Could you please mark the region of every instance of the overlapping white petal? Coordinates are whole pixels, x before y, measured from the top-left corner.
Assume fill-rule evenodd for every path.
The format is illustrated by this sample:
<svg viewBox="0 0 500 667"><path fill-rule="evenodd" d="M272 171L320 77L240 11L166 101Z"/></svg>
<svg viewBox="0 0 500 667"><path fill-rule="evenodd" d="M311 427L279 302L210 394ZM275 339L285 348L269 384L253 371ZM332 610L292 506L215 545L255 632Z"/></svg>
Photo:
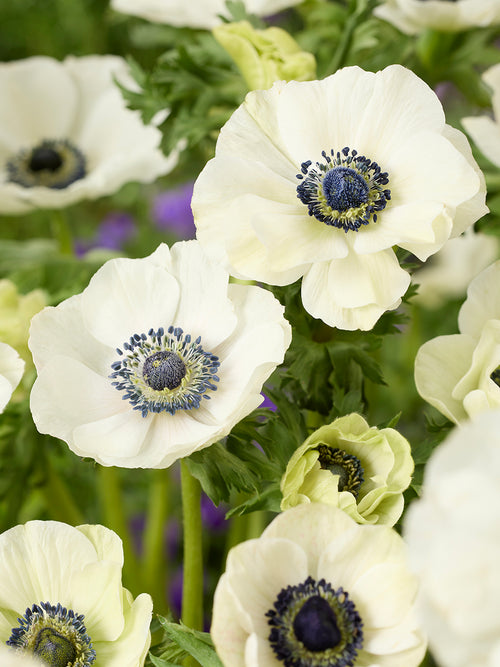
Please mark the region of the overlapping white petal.
<svg viewBox="0 0 500 667"><path fill-rule="evenodd" d="M272 609L280 591L302 583L310 576L316 581L323 579L335 589L342 587L354 603L363 623L363 644L353 664L369 667L391 667L397 664L410 667L419 665L425 651L425 641L413 616L413 603L416 592L416 580L408 569L404 542L392 529L380 526L360 526L339 509L314 503L287 510L278 516L258 539L242 543L230 551L225 572L219 581L215 594L211 633L218 653L226 667L279 667L282 663L275 654L269 640L271 627L266 613Z"/></svg>
<svg viewBox="0 0 500 667"><path fill-rule="evenodd" d="M421 581L419 608L422 624L427 631L432 652L441 667L480 667L497 664L500 617L498 609L498 597L500 593L500 579L497 566L500 555L500 478L500 411L490 411L455 429L433 454L426 467L422 497L411 505L405 519L404 532L409 548L411 562Z"/></svg>
<svg viewBox="0 0 500 667"><path fill-rule="evenodd" d="M224 0L195 0L188 3L177 0L111 0L111 7L116 11L140 17L150 21L167 24L179 27L210 29L221 23L221 16L228 17L227 8ZM303 0L244 0L246 10L250 13L262 16L269 16L294 5L299 4Z"/></svg>
<svg viewBox="0 0 500 667"><path fill-rule="evenodd" d="M103 526L81 526L76 528L62 523L50 521L32 521L6 531L0 537L0 638L4 643L11 637L12 629L20 625L18 620L32 605L48 602L54 607L58 604L79 614L83 614L85 627L97 655L94 663L96 667L115 666L142 667L150 642L149 626L152 613L152 602L149 595L141 594L134 600L121 583L121 572L123 564L123 552L121 542L117 535Z"/></svg>
<svg viewBox="0 0 500 667"><path fill-rule="evenodd" d="M391 23L406 34L415 34L427 28L449 32L456 32L465 30L475 27L484 27L498 24L500 20L500 9L497 0L453 0L425 0L387 0L373 10L375 15Z"/></svg>
<svg viewBox="0 0 500 667"><path fill-rule="evenodd" d="M500 63L488 69L483 75L483 79L492 91L492 103L494 119L489 116L485 116L467 117L462 119L462 123L465 129L483 154L495 165L500 167Z"/></svg>
<svg viewBox="0 0 500 667"><path fill-rule="evenodd" d="M355 67L344 68L322 81L277 83L269 91L252 91L221 130L214 159L208 162L195 184L192 204L199 238L209 255L226 266L236 276L285 286L303 276L302 295L305 309L331 326L347 329L370 329L385 310L396 308L409 283L409 277L399 266L392 248L397 244L424 260L486 213L484 180L463 134L446 125L441 104L431 89L412 72L396 64L374 74ZM388 172L391 197L376 218L356 231L333 227L310 215L307 206L296 196L301 163L322 161L322 151L340 151L345 147L355 150Z"/></svg>
<svg viewBox="0 0 500 667"><path fill-rule="evenodd" d="M177 161L176 151L166 158L160 151L161 134L157 128L143 124L138 113L128 109L114 79L131 88L133 84L125 61L117 56L87 56L79 58L69 56L62 62L46 57L36 57L0 64L0 213L20 214L36 208L63 208L83 199L93 199L113 193L129 181L150 182L173 169ZM86 174L65 187L60 188L39 186L27 187L9 180L7 165L20 151L33 149L46 140L69 140L86 158Z"/></svg>
<svg viewBox="0 0 500 667"><path fill-rule="evenodd" d="M500 292L498 288L500 277L500 260L483 270L471 283L467 291L467 298L459 313L459 334L440 336L427 342L419 349L415 361L415 380L418 391L423 398L455 423L459 423L483 411L500 407L500 379L493 375L500 365Z"/></svg>
<svg viewBox="0 0 500 667"><path fill-rule="evenodd" d="M47 308L34 318L31 329L30 344L38 374L31 396L31 410L38 429L65 440L71 449L80 456L92 457L101 464L128 467L169 467L174 461L223 438L236 423L260 404L262 385L283 357L290 342L290 328L283 316L283 308L270 292L254 286L230 285L224 269L209 260L196 241L173 245L171 250L163 244L150 256L140 260L115 259L108 262L96 273L83 293L70 298L56 307ZM121 358L115 348L123 349L130 337L171 326L179 327L194 340L200 335L202 348L219 358L217 390L211 392L210 400L203 398L198 408L148 413L145 417L112 385L111 365Z"/></svg>
<svg viewBox="0 0 500 667"><path fill-rule="evenodd" d="M25 364L15 349L5 343L0 342L0 413L3 412L11 397L13 392L16 388L21 380L24 370Z"/></svg>

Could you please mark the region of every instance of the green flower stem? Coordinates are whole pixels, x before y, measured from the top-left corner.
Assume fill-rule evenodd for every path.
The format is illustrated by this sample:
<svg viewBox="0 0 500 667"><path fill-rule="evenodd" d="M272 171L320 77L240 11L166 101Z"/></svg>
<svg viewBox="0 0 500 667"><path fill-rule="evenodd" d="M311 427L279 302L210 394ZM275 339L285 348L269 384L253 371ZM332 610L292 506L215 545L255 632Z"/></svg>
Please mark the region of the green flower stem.
<svg viewBox="0 0 500 667"><path fill-rule="evenodd" d="M267 524L267 513L263 511L256 511L247 515L247 528L246 539L250 539L259 538Z"/></svg>
<svg viewBox="0 0 500 667"><path fill-rule="evenodd" d="M53 237L58 241L60 253L64 255L73 255L73 246L71 230L69 225L67 217L65 212L61 210L51 210L50 215L52 233Z"/></svg>
<svg viewBox="0 0 500 667"><path fill-rule="evenodd" d="M500 190L500 172L489 172L484 172L485 177L486 185L488 193L495 191Z"/></svg>
<svg viewBox="0 0 500 667"><path fill-rule="evenodd" d="M201 497L201 488L197 479L192 476L185 461L181 458L181 490L183 513L184 554L183 579L182 622L194 630L201 630L203 626L203 567L202 544Z"/></svg>
<svg viewBox="0 0 500 667"><path fill-rule="evenodd" d="M350 4L353 9L353 11L347 19L341 37L331 61L324 76L335 73L339 69L346 63L348 54L353 40L353 36L356 28L372 10L375 5L374 0L351 0Z"/></svg>
<svg viewBox="0 0 500 667"><path fill-rule="evenodd" d="M155 612L165 616L168 610L165 593L167 577L167 569L164 554L164 532L169 506L169 469L161 469L151 471L152 478L149 489L149 505L143 541L144 546L143 573L145 590L150 593L153 599Z"/></svg>
<svg viewBox="0 0 500 667"><path fill-rule="evenodd" d="M44 485L41 490L46 503L47 509L53 519L59 521L75 526L86 523L85 517L71 495L66 485L57 472L49 460L47 460L46 475L46 480Z"/></svg>
<svg viewBox="0 0 500 667"><path fill-rule="evenodd" d="M114 467L98 466L98 474L99 488L105 525L119 535L123 543L124 558L123 577L125 586L130 589L133 594L137 595L143 592L143 587L139 563L133 547L124 510L123 496L119 477L120 471Z"/></svg>

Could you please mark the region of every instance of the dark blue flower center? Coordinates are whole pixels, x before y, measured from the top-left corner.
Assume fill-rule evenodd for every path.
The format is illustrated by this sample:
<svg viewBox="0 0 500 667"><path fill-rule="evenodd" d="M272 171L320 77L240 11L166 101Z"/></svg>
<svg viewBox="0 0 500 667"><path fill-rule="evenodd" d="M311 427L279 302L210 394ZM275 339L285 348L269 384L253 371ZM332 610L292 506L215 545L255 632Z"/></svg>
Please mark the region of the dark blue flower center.
<svg viewBox="0 0 500 667"><path fill-rule="evenodd" d="M152 355L145 360L142 371L145 382L154 390L161 391L166 388L172 390L179 387L186 374L186 367L184 362L178 355L173 352L167 351L161 351Z"/></svg>
<svg viewBox="0 0 500 667"><path fill-rule="evenodd" d="M280 591L272 608L265 613L271 630L268 638L276 658L287 667L352 667L363 644L362 620L347 593L341 588L335 589L323 579L317 581L308 576L304 582L295 586L288 586Z"/></svg>
<svg viewBox="0 0 500 667"><path fill-rule="evenodd" d="M55 189L64 189L76 181L85 177L86 173L86 160L82 152L68 140L45 140L31 149L23 149L9 159L6 164L7 180L27 188L39 186Z"/></svg>
<svg viewBox="0 0 500 667"><path fill-rule="evenodd" d="M365 179L353 169L346 167L337 167L328 171L323 180L323 192L329 206L334 210L341 212L358 207L367 202L369 197L369 188Z"/></svg>
<svg viewBox="0 0 500 667"><path fill-rule="evenodd" d="M318 594L309 598L304 604L296 616L293 622L293 629L298 640L302 642L309 651L316 652L320 652L338 645L342 637L337 624L336 616L329 603Z"/></svg>
<svg viewBox="0 0 500 667"><path fill-rule="evenodd" d="M96 659L96 652L93 648L84 623L84 616L64 607L60 604L52 605L48 602L42 602L27 609L24 615L18 619L20 625L12 630L12 634L6 644L20 652L34 655L45 664L52 667L91 667Z"/></svg>
<svg viewBox="0 0 500 667"><path fill-rule="evenodd" d="M385 208L391 197L391 191L386 187L389 182L388 174L382 171L378 164L346 147L339 151L331 150L329 154L322 152L323 161L314 163L309 160L301 164L301 173L296 175L300 182L297 188L297 196L307 207L309 214L325 224L346 231L357 231L364 225L377 222L377 213Z"/></svg>

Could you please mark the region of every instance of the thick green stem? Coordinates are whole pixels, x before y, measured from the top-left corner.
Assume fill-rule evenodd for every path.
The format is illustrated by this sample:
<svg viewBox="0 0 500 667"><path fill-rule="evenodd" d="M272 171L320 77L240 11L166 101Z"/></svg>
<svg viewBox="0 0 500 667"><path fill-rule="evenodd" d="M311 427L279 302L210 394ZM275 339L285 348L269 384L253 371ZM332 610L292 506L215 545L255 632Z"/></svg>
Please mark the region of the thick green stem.
<svg viewBox="0 0 500 667"><path fill-rule="evenodd" d="M59 521L75 526L86 523L85 518L70 493L66 485L52 465L47 459L46 478L45 483L41 490L45 500L48 511L53 519Z"/></svg>
<svg viewBox="0 0 500 667"><path fill-rule="evenodd" d="M166 598L167 564L164 555L164 532L168 513L169 469L164 470L151 470L152 478L149 489L149 505L143 541L144 546L143 577L146 591L150 593L153 599L155 612L165 616L168 610Z"/></svg>
<svg viewBox="0 0 500 667"><path fill-rule="evenodd" d="M184 549L182 619L182 621L192 629L201 630L203 626L203 566L202 543L201 500L201 488L198 480L191 475L186 462L181 458L181 484L183 515Z"/></svg>
<svg viewBox="0 0 500 667"><path fill-rule="evenodd" d="M58 241L60 253L64 255L73 255L73 247L72 236L66 213L60 210L53 210L50 212L52 233L53 237Z"/></svg>
<svg viewBox="0 0 500 667"><path fill-rule="evenodd" d="M119 475L120 471L115 467L98 466L100 494L105 525L119 535L123 543L124 559L123 576L124 584L135 596L143 591L141 572L138 560L134 550L124 510L124 506Z"/></svg>

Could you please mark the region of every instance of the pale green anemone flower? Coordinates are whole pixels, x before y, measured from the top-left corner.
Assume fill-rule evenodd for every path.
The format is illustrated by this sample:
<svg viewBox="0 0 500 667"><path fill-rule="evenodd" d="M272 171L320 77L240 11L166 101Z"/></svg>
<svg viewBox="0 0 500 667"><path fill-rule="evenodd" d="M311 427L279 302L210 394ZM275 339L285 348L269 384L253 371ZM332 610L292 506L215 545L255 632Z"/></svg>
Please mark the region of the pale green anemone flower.
<svg viewBox="0 0 500 667"><path fill-rule="evenodd" d="M469 285L466 300L460 309L458 321L460 333L436 337L423 344L415 357L415 384L420 395L450 420L458 424L484 411L500 407L500 291L498 287L500 279L500 261L496 261L479 274Z"/></svg>
<svg viewBox="0 0 500 667"><path fill-rule="evenodd" d="M293 453L281 482L282 499L281 508L285 509L304 503L319 502L338 507L343 510L359 523L394 525L401 515L404 507L403 491L409 486L414 467L410 445L406 439L392 428L378 429L370 426L359 414L354 413L337 419L331 424L319 428Z"/></svg>
<svg viewBox="0 0 500 667"><path fill-rule="evenodd" d="M33 655L50 667L66 667L68 663L73 667L142 667L150 644L149 627L152 615L152 601L149 595L141 594L134 600L129 591L122 586L123 551L121 541L115 533L101 525L83 525L76 528L63 523L51 521L31 521L0 534L0 641L22 655Z"/></svg>
<svg viewBox="0 0 500 667"><path fill-rule="evenodd" d="M462 124L482 153L496 166L500 168L500 64L497 64L485 71L482 76L483 80L492 89L492 103L494 119L487 115L483 115L475 117L467 117L462 119Z"/></svg>
<svg viewBox="0 0 500 667"><path fill-rule="evenodd" d="M262 30L256 30L248 21L226 23L213 29L214 36L230 55L233 59L241 72L250 90L270 88L276 80L291 80L302 81L314 79L316 74L316 62L313 54L303 51L291 35L284 30L275 26Z"/></svg>
<svg viewBox="0 0 500 667"><path fill-rule="evenodd" d="M423 627L427 633L432 654L440 667L500 667L500 615L499 611L500 579L498 564L500 560L500 410L484 413L455 429L432 454L426 466L421 498L412 503L404 518L404 536L408 549L410 563L420 582L417 610Z"/></svg>
<svg viewBox="0 0 500 667"><path fill-rule="evenodd" d="M12 395L22 378L25 366L24 362L13 348L6 343L0 342L0 414L4 410Z"/></svg>
<svg viewBox="0 0 500 667"><path fill-rule="evenodd" d="M500 5L498 0L387 0L374 9L374 14L378 17L388 21L407 34L415 34L429 28L446 32L456 32L478 27L485 27L500 23Z"/></svg>
<svg viewBox="0 0 500 667"><path fill-rule="evenodd" d="M405 543L391 527L359 525L339 509L322 504L313 503L287 510L277 516L258 539L249 540L234 547L229 553L225 572L220 579L215 592L211 633L217 653L226 667L417 667L425 654L426 642L414 615L414 601L417 589L417 578L409 571Z"/></svg>

